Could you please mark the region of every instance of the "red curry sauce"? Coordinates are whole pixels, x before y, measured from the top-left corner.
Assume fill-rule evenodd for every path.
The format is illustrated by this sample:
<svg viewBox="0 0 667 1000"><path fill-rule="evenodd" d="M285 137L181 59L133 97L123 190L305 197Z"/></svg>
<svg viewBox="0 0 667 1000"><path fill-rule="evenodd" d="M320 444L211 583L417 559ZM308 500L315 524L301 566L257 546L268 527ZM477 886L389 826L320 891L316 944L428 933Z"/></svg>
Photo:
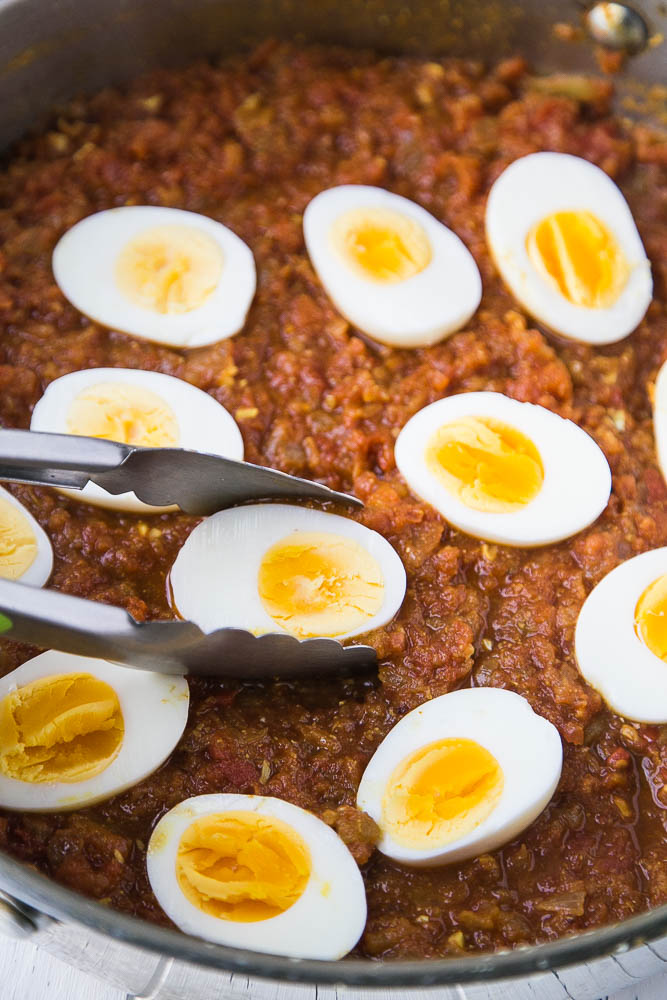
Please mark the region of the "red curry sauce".
<svg viewBox="0 0 667 1000"><path fill-rule="evenodd" d="M20 145L0 175L0 423L27 428L32 407L50 381L77 368L115 366L151 369L180 377L209 392L237 417L249 459L357 493L367 504L359 520L384 534L400 553L409 575L406 601L395 622L370 637L379 651L380 673L352 680L253 684L193 681L190 725L172 758L147 781L95 808L58 815L0 815L0 846L64 883L121 910L166 924L145 875L145 847L157 818L186 796L216 791L273 794L311 810L336 826L363 868L369 904L368 926L357 952L372 957L428 957L535 942L614 921L667 901L667 728L627 723L609 712L577 673L572 633L581 604L592 587L621 560L667 542L667 490L656 464L649 387L667 353L666 150L645 127L623 124L608 113L609 87L601 81L582 85L581 101L534 87L520 60L506 61L486 74L476 62L376 58L372 53L266 44L248 56L145 76L125 91L108 90L62 109L49 131ZM495 853L439 869L410 871L373 851L374 825L353 807L361 772L380 740L402 715L425 700L467 684L504 686L521 694L562 733L565 755L562 781L550 806L523 836ZM565 543L528 552L484 543L451 529L435 511L412 497L393 466L393 441L413 412L446 394L484 388L538 403L580 423L599 443L611 464L614 487L608 509L594 525ZM484 243L483 218L487 189L509 161L542 148L585 156L611 174L627 196L653 266L656 297L638 331L616 346L597 348L554 339L522 314L497 277ZM259 290L244 330L237 338L191 352L179 352L104 329L77 314L54 285L49 258L56 240L79 219L101 209L144 202L187 209L221 220L252 246L258 266ZM392 350L367 341L335 312L308 263L300 221L309 199L326 187L349 182L384 186L418 202L458 233L476 257L484 281L484 301L467 329L429 350ZM195 519L173 514L143 519L89 507L46 489L14 487L53 541L56 557L52 587L128 608L137 618L168 617L165 575ZM0 647L0 672L6 673L38 650L4 641Z"/></svg>

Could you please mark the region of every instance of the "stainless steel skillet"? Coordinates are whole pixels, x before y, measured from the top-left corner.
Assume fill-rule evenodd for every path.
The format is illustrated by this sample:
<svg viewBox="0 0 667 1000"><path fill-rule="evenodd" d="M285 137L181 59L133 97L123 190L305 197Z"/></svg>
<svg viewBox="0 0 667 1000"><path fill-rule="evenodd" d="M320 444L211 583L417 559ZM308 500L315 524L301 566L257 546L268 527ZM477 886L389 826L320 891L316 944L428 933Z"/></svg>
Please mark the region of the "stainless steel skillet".
<svg viewBox="0 0 667 1000"><path fill-rule="evenodd" d="M539 72L596 70L590 44L564 41L552 28L557 21L578 24L583 5L570 0L323 0L101 0L61 0L46 5L42 0L0 0L0 89L0 142L4 145L38 123L42 115L60 100L130 77L150 66L173 66L197 57L231 51L271 34L378 47L386 50L443 53L493 59L523 52ZM315 998L316 988L285 986L285 981L319 984L319 998L428 997L427 987L438 986L437 1000L484 1000L511 996L513 1000L596 1000L659 970L665 943L628 951L635 945L667 933L667 907L623 923L550 944L502 954L463 957L444 961L399 963L347 962L301 962L221 948L128 918L70 892L0 854L0 884L25 905L9 905L7 922L65 959L128 991L164 998L257 997ZM639 86L664 83L665 50L658 45L633 58L619 82L620 92L637 99ZM665 11L659 0L634 0L634 5L645 13L654 33L665 32ZM501 983L519 975L522 982ZM383 991L364 994L359 987Z"/></svg>

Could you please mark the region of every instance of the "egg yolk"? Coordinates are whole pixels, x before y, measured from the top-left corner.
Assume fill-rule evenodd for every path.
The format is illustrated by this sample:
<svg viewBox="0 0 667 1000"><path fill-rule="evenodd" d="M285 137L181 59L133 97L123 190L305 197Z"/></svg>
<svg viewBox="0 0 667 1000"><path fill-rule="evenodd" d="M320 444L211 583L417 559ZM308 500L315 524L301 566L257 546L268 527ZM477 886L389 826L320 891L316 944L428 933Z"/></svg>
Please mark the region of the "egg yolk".
<svg viewBox="0 0 667 1000"><path fill-rule="evenodd" d="M140 386L116 383L102 383L83 390L71 403L66 419L67 433L105 439L137 446L154 447L173 447L178 445L180 435L177 419L168 404L158 395Z"/></svg>
<svg viewBox="0 0 667 1000"><path fill-rule="evenodd" d="M0 772L13 779L34 783L51 782L74 783L94 777L108 767L118 754L124 737L124 721L116 692L106 683L87 673L46 676L10 692L0 704Z"/></svg>
<svg viewBox="0 0 667 1000"><path fill-rule="evenodd" d="M36 559L38 552L38 546L36 537L26 516L6 499L0 496L0 577L12 580L17 580L27 571Z"/></svg>
<svg viewBox="0 0 667 1000"><path fill-rule="evenodd" d="M667 662L667 573L649 585L642 594L635 609L635 629L638 636L654 655Z"/></svg>
<svg viewBox="0 0 667 1000"><path fill-rule="evenodd" d="M436 847L464 837L485 820L498 803L504 786L503 771L494 756L477 742L467 739L444 739L420 748L397 766L389 779L382 803L382 827L399 843L419 849Z"/></svg>
<svg viewBox="0 0 667 1000"><path fill-rule="evenodd" d="M293 828L278 819L248 811L238 811L205 816L192 823L183 835L177 848L176 871L178 882L186 898L205 913L223 919L241 922L254 922L277 916L293 905L302 895L310 878L311 862L307 846Z"/></svg>
<svg viewBox="0 0 667 1000"><path fill-rule="evenodd" d="M518 510L533 500L542 488L544 476L540 455L533 443L519 431L499 421L485 417L466 416L446 424L439 428L428 443L425 455L426 464L432 474L465 505L473 509L490 513L504 513Z"/></svg>
<svg viewBox="0 0 667 1000"><path fill-rule="evenodd" d="M128 242L119 255L116 264L116 281L121 291L134 304L161 314L184 314L201 307L210 297L218 285L223 268L223 254L217 243L205 233L190 226L176 225L162 225L145 230Z"/></svg>
<svg viewBox="0 0 667 1000"><path fill-rule="evenodd" d="M331 234L334 247L342 258L362 277L381 283L398 283L418 274L428 266L432 257L431 247L426 233L416 221L395 211L384 208L362 208L352 210L339 217L334 223Z"/></svg>
<svg viewBox="0 0 667 1000"><path fill-rule="evenodd" d="M526 246L530 260L539 272L558 288L562 295L575 305L593 309L609 307L615 302L627 281L629 270L625 257L614 237L597 217L586 211L560 211L545 217L529 233Z"/></svg>
<svg viewBox="0 0 667 1000"><path fill-rule="evenodd" d="M319 532L295 532L278 542L264 554L258 574L258 591L265 610L283 628L299 638L339 635L361 627L381 609L384 595L384 579L379 564L366 550L354 540L337 535Z"/></svg>

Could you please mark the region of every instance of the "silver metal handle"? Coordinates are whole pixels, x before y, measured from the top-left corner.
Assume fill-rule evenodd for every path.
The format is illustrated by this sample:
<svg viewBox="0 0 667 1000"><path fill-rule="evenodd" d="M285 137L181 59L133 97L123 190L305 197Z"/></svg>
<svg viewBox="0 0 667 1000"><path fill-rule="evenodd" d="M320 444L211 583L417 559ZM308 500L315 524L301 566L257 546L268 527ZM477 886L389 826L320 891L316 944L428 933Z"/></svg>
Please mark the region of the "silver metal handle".
<svg viewBox="0 0 667 1000"><path fill-rule="evenodd" d="M115 442L81 436L1 429L0 434L0 479L43 485L53 485L77 488L83 488L94 475L114 470L125 461L134 450L131 446Z"/></svg>
<svg viewBox="0 0 667 1000"><path fill-rule="evenodd" d="M63 648L62 641L67 643L66 651L102 657L109 652L108 641L124 634L133 620L124 609L85 600L50 590L43 590L0 579L0 634L22 641L39 645Z"/></svg>
<svg viewBox="0 0 667 1000"><path fill-rule="evenodd" d="M375 649L365 645L344 645L332 638L298 639L286 633L256 635L243 629L225 628L206 634L190 621L162 621L138 622L122 609L48 590L43 590L0 579L0 635L84 656L99 657L135 668L166 674L196 674L202 676L257 678L272 676L312 675L323 672L371 669L377 663Z"/></svg>

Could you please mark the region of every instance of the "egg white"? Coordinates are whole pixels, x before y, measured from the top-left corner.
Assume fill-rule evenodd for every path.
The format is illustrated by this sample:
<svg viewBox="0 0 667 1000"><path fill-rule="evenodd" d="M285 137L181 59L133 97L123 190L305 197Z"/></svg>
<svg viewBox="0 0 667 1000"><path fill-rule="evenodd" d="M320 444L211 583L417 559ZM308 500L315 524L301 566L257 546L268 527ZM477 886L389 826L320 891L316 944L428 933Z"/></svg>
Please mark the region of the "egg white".
<svg viewBox="0 0 667 1000"><path fill-rule="evenodd" d="M51 543L47 535L26 507L8 491L0 486L0 496L15 508L26 518L33 533L37 547L37 551L34 561L16 581L30 586L42 587L50 577L53 567L53 551Z"/></svg>
<svg viewBox="0 0 667 1000"><path fill-rule="evenodd" d="M363 932L366 919L366 902L364 886L359 870L347 847L334 831L314 815L288 802L276 798L235 794L208 794L187 799L168 812L156 826L148 846L147 867L151 887L162 909L182 931L229 946L297 958L338 959L352 949ZM306 842L311 858L311 875L302 895L284 912L268 919L246 923L216 918L203 912L183 894L176 877L176 860L179 843L187 828L199 817L232 811L248 811L275 818L289 825Z"/></svg>
<svg viewBox="0 0 667 1000"><path fill-rule="evenodd" d="M143 388L159 396L172 410L177 422L180 436L177 447L216 455L242 461L244 450L242 435L235 421L226 409L207 393L178 378L157 372L118 368L93 368L70 373L51 382L34 408L31 420L31 430L53 433L67 433L67 419L69 410L76 397L86 389L101 384L115 383ZM175 505L157 506L144 503L132 492L113 495L94 483L88 483L83 490L61 488L61 492L73 498L104 507L135 513L162 513L179 509Z"/></svg>
<svg viewBox="0 0 667 1000"><path fill-rule="evenodd" d="M246 629L257 634L287 631L266 612L258 593L258 575L262 558L270 547L287 536L301 532L322 532L336 534L356 541L379 563L384 579L384 596L380 610L361 627L335 637L343 639L368 632L385 624L398 612L405 593L406 577L402 562L393 548L381 535L348 518L314 509L283 504L255 504L221 511L203 520L191 533L179 552L171 570L170 577L174 605L182 617L195 623L206 633L225 627Z"/></svg>
<svg viewBox="0 0 667 1000"><path fill-rule="evenodd" d="M496 180L489 193L486 210L486 234L490 251L503 280L513 294L528 312L556 332L579 341L595 344L613 343L627 336L638 326L650 303L652 295L651 268L629 207L618 187L603 170L586 160L572 155L552 152L538 152L520 158L511 163ZM530 259L526 247L527 236L538 222L556 211L590 211L606 226L625 255L630 273L626 284L614 304L605 308L589 308L573 304L539 273Z"/></svg>
<svg viewBox="0 0 667 1000"><path fill-rule="evenodd" d="M117 694L124 721L125 733L119 752L107 768L91 778L77 782L25 782L0 774L0 805L6 808L24 811L64 811L89 806L122 792L143 780L163 763L179 741L187 722L189 703L189 689L185 677L162 675L120 666L103 660L50 650L31 659L0 679L0 702L15 689L47 676L77 673L88 673L111 686Z"/></svg>
<svg viewBox="0 0 667 1000"><path fill-rule="evenodd" d="M518 401L497 392L470 392L447 397L425 407L410 418L399 434L395 444L395 460L399 470L413 492L438 510L446 520L465 533L493 542L515 546L530 547L557 542L578 532L594 521L606 507L611 489L611 473L605 456L593 439L574 423L541 406ZM466 416L489 417L517 429L532 441L540 455L544 473L543 485L534 499L516 511L498 513L473 510L450 492L429 470L425 456L429 440L442 425Z"/></svg>
<svg viewBox="0 0 667 1000"><path fill-rule="evenodd" d="M54 249L52 263L55 280L63 293L78 310L104 326L173 347L195 348L231 337L242 329L256 289L256 272L253 254L247 245L231 230L211 218L183 210L153 206L127 206L103 211L84 218L65 233ZM163 225L179 225L195 228L215 241L223 256L222 273L215 289L201 306L181 315L164 315L135 304L118 287L115 276L116 261L120 253L129 242L146 230Z"/></svg>
<svg viewBox="0 0 667 1000"><path fill-rule="evenodd" d="M599 692L612 710L625 718L651 724L667 723L667 665L644 644L635 631L635 609L640 598L648 586L667 572L667 546L636 556L619 565L604 577L591 592L582 606L575 629L575 653L579 669L587 682Z"/></svg>
<svg viewBox="0 0 667 1000"><path fill-rule="evenodd" d="M320 280L335 306L349 322L382 343L398 347L415 347L432 345L464 326L476 310L481 299L482 286L479 271L472 255L457 235L414 202L380 188L361 185L343 185L320 192L307 206L303 219L304 236L309 256ZM432 257L428 265L418 274L393 284L381 283L360 276L341 258L332 245L330 234L335 221L350 210L376 207L389 209L413 220L424 230L431 247Z"/></svg>
<svg viewBox="0 0 667 1000"><path fill-rule="evenodd" d="M550 722L535 713L523 697L507 690L491 688L474 688L454 691L426 702L403 717L383 739L366 768L358 790L357 805L371 816L381 828L382 836L377 846L382 853L404 864L420 867L434 866L459 861L491 851L512 840L539 815L551 799L560 778L562 763L562 744L557 730ZM446 844L428 849L413 848L397 842L383 827L382 803L386 788L396 767L420 748L444 739L466 739L475 741L495 757L503 772L504 783L500 799L490 814L469 833Z"/></svg>

